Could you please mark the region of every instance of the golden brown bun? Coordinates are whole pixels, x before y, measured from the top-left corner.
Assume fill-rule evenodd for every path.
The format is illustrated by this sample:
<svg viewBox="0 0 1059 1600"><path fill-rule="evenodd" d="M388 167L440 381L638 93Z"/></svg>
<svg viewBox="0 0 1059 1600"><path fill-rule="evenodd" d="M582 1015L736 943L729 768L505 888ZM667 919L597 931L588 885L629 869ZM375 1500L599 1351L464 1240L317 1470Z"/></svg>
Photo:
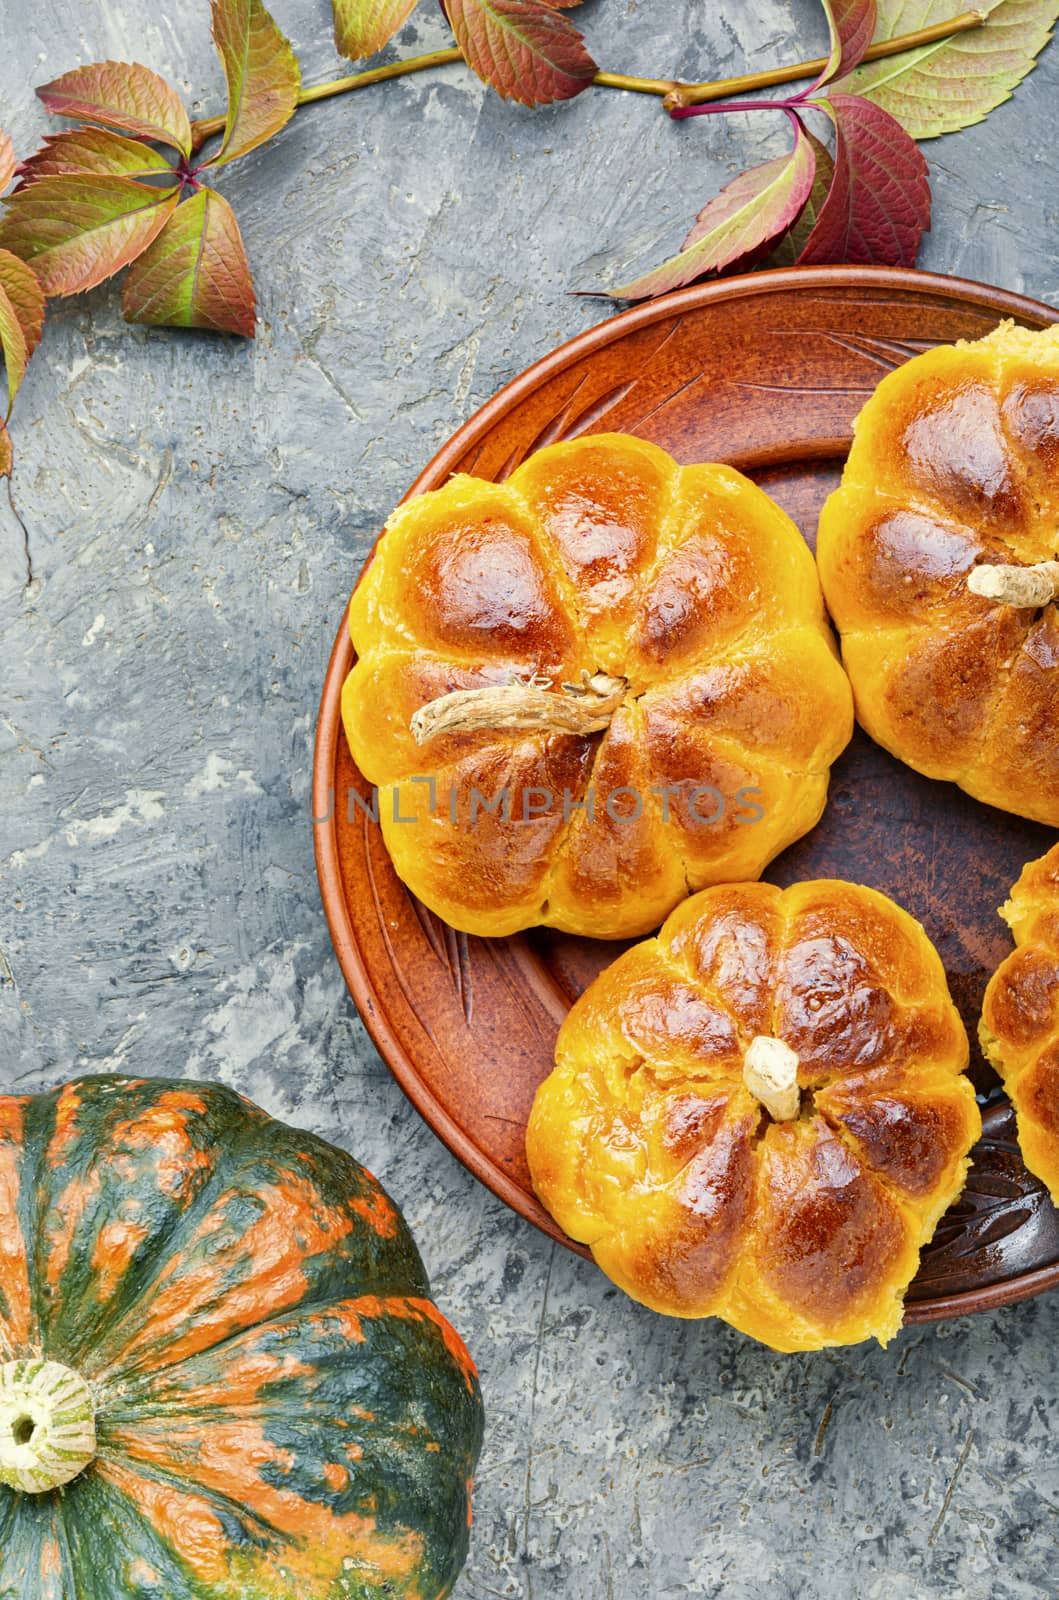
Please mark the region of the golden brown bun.
<svg viewBox="0 0 1059 1600"><path fill-rule="evenodd" d="M717 1316L779 1350L797 1350L892 1336L901 1323L904 1293L939 1219L963 1186L981 1119L965 1068L969 1047L938 956L919 924L880 892L826 879L780 889L764 883L716 887L690 898L670 916L658 936L622 954L580 997L560 1030L554 1071L537 1092L526 1141L530 1168L538 1197L569 1235L588 1245L601 1268L631 1296L659 1311L682 1317ZM743 1081L743 1055L756 1035L783 1040L797 1055L801 1106L794 1121L774 1121Z"/></svg>
<svg viewBox="0 0 1059 1600"><path fill-rule="evenodd" d="M982 1047L998 1072L1016 1112L1019 1143L1027 1168L1047 1186L1055 1203L1059 1206L1059 848L1057 844L1043 857L1026 865L1000 914L1012 929L1017 948L1000 966L987 985L980 1028Z"/></svg>
<svg viewBox="0 0 1059 1600"><path fill-rule="evenodd" d="M381 824L397 873L415 894L453 926L480 935L504 935L537 923L600 937L631 937L655 927L691 887L758 876L770 859L815 824L825 804L829 768L852 731L852 699L827 626L813 560L792 521L752 483L727 466L677 466L665 452L633 437L603 434L541 449L500 486L461 476L396 511L350 603L350 627L358 660L343 689L343 718L354 761L380 792ZM417 746L408 727L414 711L449 692L533 678L556 691L586 671L626 678L629 690L605 734L580 735L504 730L442 732ZM509 795L510 819L477 807L470 827L472 790L488 799ZM528 792L548 790L554 799L544 814L521 819L540 805ZM723 817L716 799L691 792L709 784L725 797ZM594 812L575 808L592 791ZM741 788L760 792L740 803Z"/></svg>
<svg viewBox="0 0 1059 1600"><path fill-rule="evenodd" d="M885 377L857 418L853 444L839 490L828 499L821 517L816 557L826 598L842 637L843 659L854 688L858 720L879 744L926 776L953 781L982 802L1059 826L1059 625L1055 605L1025 610L980 597L967 588L967 574L978 564L1027 565L1054 558L1059 550L1059 326L1034 333L1007 322L980 341L930 349Z"/></svg>

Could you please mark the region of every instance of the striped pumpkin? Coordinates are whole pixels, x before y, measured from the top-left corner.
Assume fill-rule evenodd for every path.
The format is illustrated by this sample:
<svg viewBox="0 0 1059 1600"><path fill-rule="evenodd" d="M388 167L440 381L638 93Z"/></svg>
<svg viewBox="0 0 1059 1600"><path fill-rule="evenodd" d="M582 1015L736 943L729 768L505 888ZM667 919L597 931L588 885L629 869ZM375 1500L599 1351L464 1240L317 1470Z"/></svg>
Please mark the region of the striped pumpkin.
<svg viewBox="0 0 1059 1600"><path fill-rule="evenodd" d="M402 1217L374 1179L345 1153L286 1126L222 1086L108 1076L83 1078L47 1095L0 1098L0 1600L439 1600L449 1593L467 1552L471 1478L481 1443L482 1407L475 1369L460 1339L434 1306L418 1253Z"/></svg>

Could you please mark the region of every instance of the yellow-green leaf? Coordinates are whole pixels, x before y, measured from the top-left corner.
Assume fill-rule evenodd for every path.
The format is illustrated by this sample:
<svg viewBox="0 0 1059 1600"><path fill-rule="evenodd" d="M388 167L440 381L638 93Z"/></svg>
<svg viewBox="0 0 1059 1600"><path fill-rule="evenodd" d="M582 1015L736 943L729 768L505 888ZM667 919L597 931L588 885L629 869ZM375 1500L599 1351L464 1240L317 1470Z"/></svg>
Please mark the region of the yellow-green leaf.
<svg viewBox="0 0 1059 1600"><path fill-rule="evenodd" d="M17 313L6 292L0 287L0 345L5 365L8 402L6 416L10 416L16 394L24 376L29 357L25 339Z"/></svg>
<svg viewBox="0 0 1059 1600"><path fill-rule="evenodd" d="M27 357L31 357L40 341L45 315L45 297L37 276L26 263L6 249L0 249L0 286L6 294L17 316L26 345Z"/></svg>
<svg viewBox="0 0 1059 1600"><path fill-rule="evenodd" d="M164 225L177 200L176 191L155 189L122 177L89 175L44 178L10 196L0 230L0 247L9 250L32 267L47 295L66 295L93 287L126 266L147 247Z"/></svg>
<svg viewBox="0 0 1059 1600"><path fill-rule="evenodd" d="M370 56L380 50L404 23L415 7L417 0L333 0L336 47L339 53L352 59L360 59Z"/></svg>
<svg viewBox="0 0 1059 1600"><path fill-rule="evenodd" d="M214 190L204 188L179 206L147 250L131 266L123 290L123 311L129 322L201 328L254 337L255 299L250 271L236 218L228 202Z"/></svg>
<svg viewBox="0 0 1059 1600"><path fill-rule="evenodd" d="M228 88L228 104L226 126L221 149L208 165L221 165L242 156L274 136L288 121L296 109L300 78L298 63L288 42L260 0L212 0L212 29L214 41L223 65Z"/></svg>
<svg viewBox="0 0 1059 1600"><path fill-rule="evenodd" d="M1059 0L983 0L978 8L988 14L982 26L889 58L863 65L842 81L840 90L866 97L893 115L914 139L929 139L981 121L1009 95L1033 67L1059 16ZM882 40L945 20L960 8L949 0L880 0L876 38Z"/></svg>
<svg viewBox="0 0 1059 1600"><path fill-rule="evenodd" d="M20 175L21 187L45 177L89 173L140 178L167 176L176 181L174 169L163 153L141 140L130 138L104 128L84 127L46 136L41 148L23 163Z"/></svg>

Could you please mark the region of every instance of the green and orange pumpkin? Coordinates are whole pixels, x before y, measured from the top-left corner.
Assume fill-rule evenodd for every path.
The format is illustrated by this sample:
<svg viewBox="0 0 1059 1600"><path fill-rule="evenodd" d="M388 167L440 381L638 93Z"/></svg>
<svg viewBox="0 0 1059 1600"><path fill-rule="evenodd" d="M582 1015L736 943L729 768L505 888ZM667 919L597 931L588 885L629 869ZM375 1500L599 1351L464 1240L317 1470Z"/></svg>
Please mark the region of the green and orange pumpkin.
<svg viewBox="0 0 1059 1600"><path fill-rule="evenodd" d="M285 1126L226 1088L188 1082L87 1077L45 1095L0 1098L0 1600L439 1600L449 1593L467 1552L471 1480L481 1443L482 1407L475 1369L460 1339L431 1301L428 1281L406 1223L376 1181L349 1156L309 1134Z"/></svg>

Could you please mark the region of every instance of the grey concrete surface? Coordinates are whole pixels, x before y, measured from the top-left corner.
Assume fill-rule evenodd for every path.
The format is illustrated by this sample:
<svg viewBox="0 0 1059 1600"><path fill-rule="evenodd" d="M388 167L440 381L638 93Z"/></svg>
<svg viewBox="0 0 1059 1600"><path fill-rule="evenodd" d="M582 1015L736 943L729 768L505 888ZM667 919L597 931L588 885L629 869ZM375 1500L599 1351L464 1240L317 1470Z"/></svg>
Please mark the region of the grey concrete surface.
<svg viewBox="0 0 1059 1600"><path fill-rule="evenodd" d="M302 112L281 138L225 175L256 275L262 327L256 344L125 327L112 287L57 304L16 410L16 503L27 530L35 580L26 589L22 531L0 497L0 1006L4 1086L39 1087L83 1067L218 1077L351 1149L383 1177L413 1222L440 1298L479 1358L489 1413L472 1552L459 1600L653 1600L684 1595L776 1600L1021 1600L1057 1594L1059 1297L902 1336L893 1345L781 1358L721 1327L669 1324L624 1301L593 1268L548 1244L474 1183L416 1118L375 1053L344 990L318 901L307 802L315 713L325 662L357 567L382 518L435 447L502 383L551 346L607 314L601 303L568 297L619 244L627 260L678 241L683 223L739 166L779 150L785 132L769 115L671 125L652 101L598 91L536 116L504 105L455 67ZM920 262L1059 301L1055 127L1059 46L982 127L928 145L936 218ZM83 60L137 57L172 77L200 112L220 108L220 75L208 42L205 0L41 0L32 10L8 0L0 74L2 119L26 153L47 125L29 87ZM825 36L814 1L591 0L579 14L602 63L615 70L709 76L813 52ZM312 82L335 73L327 0L274 0ZM404 53L446 41L438 10L426 0L398 43Z"/></svg>

